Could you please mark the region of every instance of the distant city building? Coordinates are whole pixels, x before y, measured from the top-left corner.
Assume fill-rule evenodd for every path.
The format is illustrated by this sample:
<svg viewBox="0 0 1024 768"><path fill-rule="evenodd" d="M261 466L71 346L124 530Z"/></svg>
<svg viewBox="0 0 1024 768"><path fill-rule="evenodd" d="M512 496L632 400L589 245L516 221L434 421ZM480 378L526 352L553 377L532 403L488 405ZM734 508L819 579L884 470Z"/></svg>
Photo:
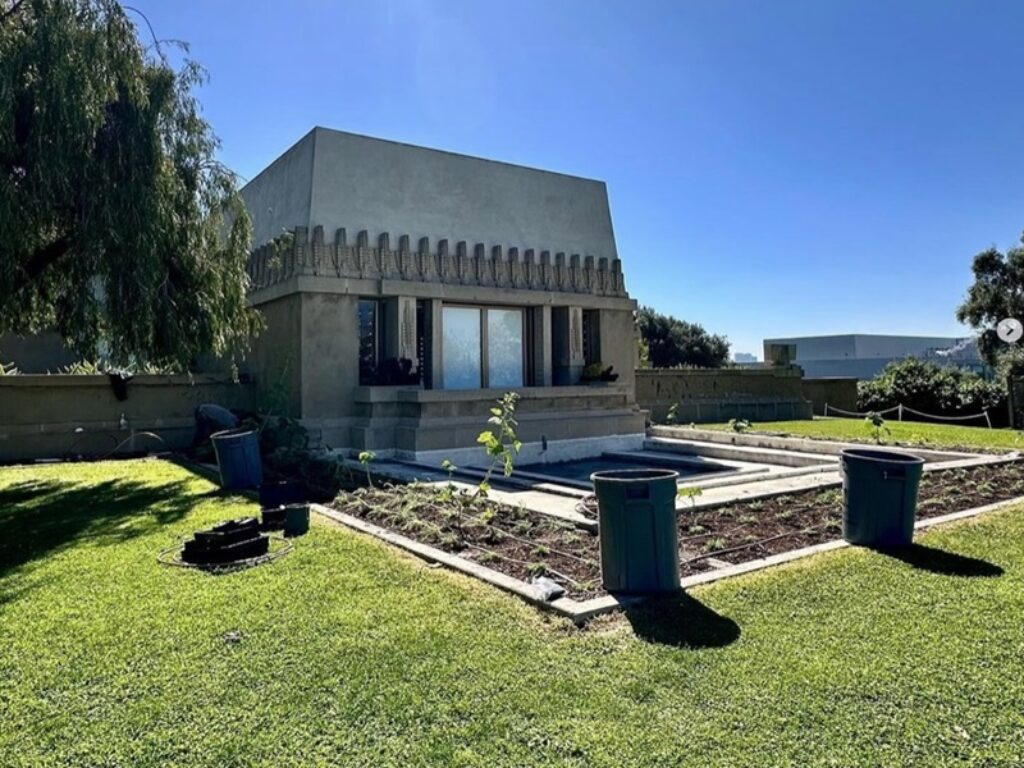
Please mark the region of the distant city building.
<svg viewBox="0 0 1024 768"><path fill-rule="evenodd" d="M733 356L733 361L736 363L754 363L759 362L755 354L743 352L736 352Z"/></svg>
<svg viewBox="0 0 1024 768"><path fill-rule="evenodd" d="M985 370L974 337L931 337L861 334L764 339L764 360L771 363L794 363L802 367L807 378L836 377L872 378L889 363L911 357L932 361L939 365L963 367L978 371Z"/></svg>

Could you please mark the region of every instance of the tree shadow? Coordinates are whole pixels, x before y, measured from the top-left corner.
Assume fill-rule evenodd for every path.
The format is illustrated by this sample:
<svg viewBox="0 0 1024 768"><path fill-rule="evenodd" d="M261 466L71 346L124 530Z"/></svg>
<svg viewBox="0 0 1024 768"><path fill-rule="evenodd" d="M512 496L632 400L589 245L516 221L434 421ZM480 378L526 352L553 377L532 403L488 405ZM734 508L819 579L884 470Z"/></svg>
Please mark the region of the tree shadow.
<svg viewBox="0 0 1024 768"><path fill-rule="evenodd" d="M968 577L982 577L989 578L1001 576L1005 571L999 566L984 560L958 554L917 543L905 547L875 548L876 552L898 560L918 569L941 575Z"/></svg>
<svg viewBox="0 0 1024 768"><path fill-rule="evenodd" d="M25 481L0 489L0 578L28 563L86 541L100 544L115 543L140 536L181 519L197 504L210 497L189 492L186 479L156 485L127 479L112 479L89 484L51 480Z"/></svg>
<svg viewBox="0 0 1024 768"><path fill-rule="evenodd" d="M637 637L652 643L690 649L724 647L736 641L741 633L739 626L731 619L719 614L686 593L682 592L677 595L647 599L623 610Z"/></svg>

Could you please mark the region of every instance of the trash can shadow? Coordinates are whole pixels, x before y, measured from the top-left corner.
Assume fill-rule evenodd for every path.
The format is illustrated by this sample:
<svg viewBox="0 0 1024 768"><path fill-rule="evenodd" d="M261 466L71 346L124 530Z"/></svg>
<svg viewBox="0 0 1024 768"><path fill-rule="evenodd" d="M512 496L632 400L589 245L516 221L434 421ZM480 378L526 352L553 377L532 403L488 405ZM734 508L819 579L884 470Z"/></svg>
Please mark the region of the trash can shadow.
<svg viewBox="0 0 1024 768"><path fill-rule="evenodd" d="M975 578L993 578L1003 575L1004 568L982 559L967 556L917 543L908 546L896 547L871 547L874 551L905 563L916 569L942 575Z"/></svg>
<svg viewBox="0 0 1024 768"><path fill-rule="evenodd" d="M650 643L688 649L713 648L725 647L736 641L741 635L740 627L731 619L720 614L684 592L673 595L649 598L623 610L637 637Z"/></svg>

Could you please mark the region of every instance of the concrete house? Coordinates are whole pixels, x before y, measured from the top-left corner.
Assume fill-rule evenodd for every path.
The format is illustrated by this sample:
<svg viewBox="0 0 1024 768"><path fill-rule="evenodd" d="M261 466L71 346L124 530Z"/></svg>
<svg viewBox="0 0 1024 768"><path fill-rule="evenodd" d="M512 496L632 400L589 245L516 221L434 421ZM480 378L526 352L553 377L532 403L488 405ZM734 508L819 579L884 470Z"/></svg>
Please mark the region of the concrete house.
<svg viewBox="0 0 1024 768"><path fill-rule="evenodd" d="M332 447L424 460L476 458L475 443L495 398L510 389L520 393L519 432L527 458L545 460L597 453L611 445L640 447L645 414L636 406L634 384L637 349L633 315L636 305L626 291L603 182L319 128L313 129L241 190L253 220L254 248L248 263L251 303L262 311L267 324L247 363L263 389L283 397L289 410ZM587 383L597 366L617 373L615 381Z"/></svg>

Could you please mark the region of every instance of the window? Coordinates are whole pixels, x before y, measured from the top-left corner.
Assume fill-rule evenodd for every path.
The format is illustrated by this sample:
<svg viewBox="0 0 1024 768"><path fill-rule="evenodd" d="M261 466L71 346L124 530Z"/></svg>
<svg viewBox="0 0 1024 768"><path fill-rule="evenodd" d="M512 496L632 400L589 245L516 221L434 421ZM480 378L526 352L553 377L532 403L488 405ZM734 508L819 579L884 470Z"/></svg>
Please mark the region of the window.
<svg viewBox="0 0 1024 768"><path fill-rule="evenodd" d="M378 367L383 358L383 314L380 301L373 299L360 299L358 303L359 355L359 385L369 385L375 382Z"/></svg>
<svg viewBox="0 0 1024 768"><path fill-rule="evenodd" d="M447 305L442 310L442 348L443 384L446 389L508 388L523 387L525 354L524 333L524 313L523 309L467 307Z"/></svg>
<svg viewBox="0 0 1024 768"><path fill-rule="evenodd" d="M488 388L518 387L523 385L524 356L523 351L523 311L516 309L487 309L486 313L487 319L487 332Z"/></svg>
<svg viewBox="0 0 1024 768"><path fill-rule="evenodd" d="M445 389L474 389L482 387L481 366L481 310L476 308L445 306L442 311L442 325L443 331L442 346L443 380Z"/></svg>

